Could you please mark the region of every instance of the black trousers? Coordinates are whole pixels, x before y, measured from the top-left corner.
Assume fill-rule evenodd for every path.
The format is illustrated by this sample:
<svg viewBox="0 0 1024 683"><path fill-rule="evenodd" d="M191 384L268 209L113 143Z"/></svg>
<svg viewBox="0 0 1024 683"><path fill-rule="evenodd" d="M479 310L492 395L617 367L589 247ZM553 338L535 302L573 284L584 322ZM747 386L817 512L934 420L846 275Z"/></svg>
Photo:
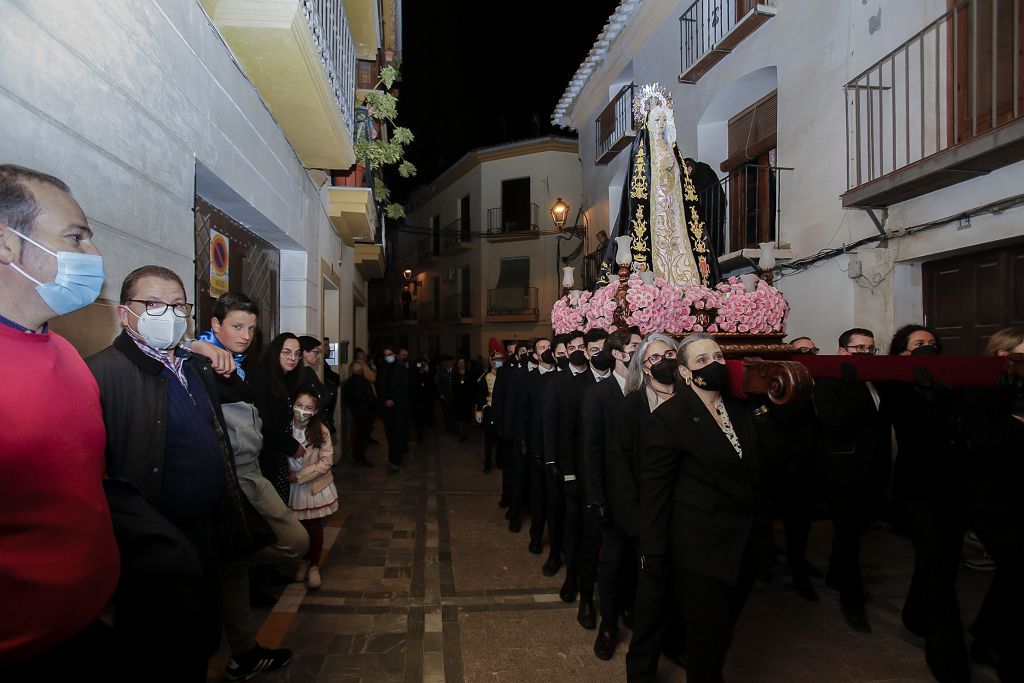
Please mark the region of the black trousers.
<svg viewBox="0 0 1024 683"><path fill-rule="evenodd" d="M833 521L834 533L827 575L827 581L839 587L842 604L851 607L863 606L865 600L862 575L860 568L860 554L861 538L869 520L868 495L862 497L846 494L833 505Z"/></svg>
<svg viewBox="0 0 1024 683"><path fill-rule="evenodd" d="M904 503L915 556L913 576L903 610L903 622L914 632L924 635L926 662L938 681L949 683L969 680L969 668L955 584L960 561L964 527L960 504L953 502L941 503L924 500L909 500Z"/></svg>
<svg viewBox="0 0 1024 683"><path fill-rule="evenodd" d="M0 681L73 681L77 683L106 683L117 680L113 667L122 653L115 653L113 629L100 621L94 621L91 625L75 636L27 660L8 667L0 667Z"/></svg>
<svg viewBox="0 0 1024 683"><path fill-rule="evenodd" d="M636 591L634 605L634 621L630 643L626 658L627 682L632 683L650 683L656 680L658 663L661 653L666 651L682 654L686 649L687 632L676 590L669 577L657 579L639 569L639 554L630 557L636 576ZM637 539L632 537L631 541L635 549Z"/></svg>
<svg viewBox="0 0 1024 683"><path fill-rule="evenodd" d="M565 500L562 483L549 474L544 465L534 459L530 466L530 503L531 525L530 530L531 542L542 543L544 528L547 527L549 544L549 557L561 560L563 548L565 516Z"/></svg>
<svg viewBox="0 0 1024 683"><path fill-rule="evenodd" d="M354 433L353 442L353 457L356 462L362 462L366 460L366 451L368 447L372 430L372 417L355 420L353 428Z"/></svg>
<svg viewBox="0 0 1024 683"><path fill-rule="evenodd" d="M403 410L393 407L389 409L385 408L384 420L385 432L388 444L388 455L389 463L395 466L400 466L408 446L409 419L407 413Z"/></svg>
<svg viewBox="0 0 1024 683"><path fill-rule="evenodd" d="M806 550L810 531L814 492L811 464L808 458L798 458L793 456L788 464L779 488L780 492L779 500L784 528L784 533L787 559L793 578L806 578Z"/></svg>
<svg viewBox="0 0 1024 683"><path fill-rule="evenodd" d="M606 526L601 530L600 557L598 571L598 584L601 619L601 630L617 632L618 616L622 609L632 607L636 598L637 580L637 568L636 555L632 539L622 530L614 526ZM634 610L634 627L636 618Z"/></svg>
<svg viewBox="0 0 1024 683"><path fill-rule="evenodd" d="M429 425L430 419L430 406L417 406L415 410L414 422L415 426L417 443L422 443L424 440L424 428Z"/></svg>
<svg viewBox="0 0 1024 683"><path fill-rule="evenodd" d="M510 439L508 445L508 460L503 477L508 474L508 490L505 495L509 506L509 514L511 518L518 519L523 515L524 511L530 512L532 503L529 494L531 490L531 464L527 457L521 453L522 444Z"/></svg>
<svg viewBox="0 0 1024 683"><path fill-rule="evenodd" d="M724 663L731 645L734 626L752 589L755 577L755 567L749 546L744 557L738 583L734 585L679 569L674 570L675 589L687 628L686 635L687 683L722 683Z"/></svg>
<svg viewBox="0 0 1024 683"><path fill-rule="evenodd" d="M494 453L497 442L496 431L492 416L492 408L486 405L483 410L482 423L484 438L484 465L489 468L492 466Z"/></svg>
<svg viewBox="0 0 1024 683"><path fill-rule="evenodd" d="M1024 681L1024 654L1020 646L1024 640L1024 581L1024 507L1019 502L1009 505L975 504L968 509L971 526L997 565L993 580L975 621L970 630L978 643L996 650L999 661L997 669L1001 681Z"/></svg>
<svg viewBox="0 0 1024 683"><path fill-rule="evenodd" d="M601 523L595 514L586 510L586 497L576 482L566 482L563 486L565 505L564 543L566 571L567 577L571 575L577 577L581 602L592 602L597 574L599 557L601 549Z"/></svg>

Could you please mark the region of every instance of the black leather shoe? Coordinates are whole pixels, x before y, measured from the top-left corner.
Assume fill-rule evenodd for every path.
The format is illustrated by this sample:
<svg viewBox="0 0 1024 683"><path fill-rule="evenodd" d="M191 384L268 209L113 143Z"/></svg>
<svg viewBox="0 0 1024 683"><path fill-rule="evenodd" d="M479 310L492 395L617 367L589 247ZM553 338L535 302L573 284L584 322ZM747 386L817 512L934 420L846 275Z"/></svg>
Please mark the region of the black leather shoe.
<svg viewBox="0 0 1024 683"><path fill-rule="evenodd" d="M519 533L521 529L521 523L519 517L510 517L509 521L508 530L513 533Z"/></svg>
<svg viewBox="0 0 1024 683"><path fill-rule="evenodd" d="M842 613L848 625L853 629L862 633L870 633L872 630L871 626L866 617L865 611L863 605L841 605Z"/></svg>
<svg viewBox="0 0 1024 683"><path fill-rule="evenodd" d="M559 596L562 601L570 604L575 602L578 589L578 581L577 577L567 573L566 578L559 592Z"/></svg>
<svg viewBox="0 0 1024 683"><path fill-rule="evenodd" d="M593 647L594 653L598 658L606 661L611 659L614 653L617 640L616 635L609 631L601 630L596 639Z"/></svg>
<svg viewBox="0 0 1024 683"><path fill-rule="evenodd" d="M556 557L549 557L549 558L542 567L542 574L548 577L553 576L558 573L562 563L560 559Z"/></svg>
<svg viewBox="0 0 1024 683"><path fill-rule="evenodd" d="M596 628L596 620L593 602L581 600L579 606L577 618L578 623L584 628L588 630L592 630Z"/></svg>
<svg viewBox="0 0 1024 683"><path fill-rule="evenodd" d="M541 541L531 541L528 547L529 552L533 554L541 554L543 547Z"/></svg>
<svg viewBox="0 0 1024 683"><path fill-rule="evenodd" d="M807 577L793 577L792 582L793 586L799 596L811 602L819 602L820 599L813 585Z"/></svg>

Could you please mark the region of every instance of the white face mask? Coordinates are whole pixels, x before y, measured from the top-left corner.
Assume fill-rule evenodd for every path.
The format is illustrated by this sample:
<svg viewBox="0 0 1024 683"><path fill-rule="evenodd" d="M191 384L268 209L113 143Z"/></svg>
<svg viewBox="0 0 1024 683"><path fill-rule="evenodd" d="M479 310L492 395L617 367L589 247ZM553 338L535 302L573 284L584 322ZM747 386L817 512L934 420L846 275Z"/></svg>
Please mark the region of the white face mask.
<svg viewBox="0 0 1024 683"><path fill-rule="evenodd" d="M187 329L187 320L174 314L172 307L168 306L162 314L157 317L146 312L141 316L136 315L131 309L125 306L126 310L137 317L139 321L137 327L139 336L152 347L159 350L165 350L174 347L180 340Z"/></svg>
<svg viewBox="0 0 1024 683"><path fill-rule="evenodd" d="M315 412L308 410L299 408L295 407L297 408L293 408L293 412L295 421L299 424L305 424L309 422L314 413Z"/></svg>

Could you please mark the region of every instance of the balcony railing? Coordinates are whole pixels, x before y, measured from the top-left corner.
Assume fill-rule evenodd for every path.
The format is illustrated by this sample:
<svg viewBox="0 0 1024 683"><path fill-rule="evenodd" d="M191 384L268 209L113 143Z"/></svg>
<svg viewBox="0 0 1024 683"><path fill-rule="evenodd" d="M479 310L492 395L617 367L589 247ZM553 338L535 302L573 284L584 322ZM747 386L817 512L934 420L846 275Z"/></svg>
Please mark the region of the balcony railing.
<svg viewBox="0 0 1024 683"><path fill-rule="evenodd" d="M533 202L525 206L492 208L488 210L488 220L487 231L488 235L497 235L527 232L538 230L538 205Z"/></svg>
<svg viewBox="0 0 1024 683"><path fill-rule="evenodd" d="M539 304L538 287L517 287L515 288L501 288L488 290L487 297L487 318L504 318L512 320L539 320Z"/></svg>
<svg viewBox="0 0 1024 683"><path fill-rule="evenodd" d="M783 181L794 169L783 167L749 164L735 169L727 176L715 184L697 189L699 207L704 218L706 232L717 255L757 247L760 242L774 241L780 244L783 240L782 203Z"/></svg>
<svg viewBox="0 0 1024 683"><path fill-rule="evenodd" d="M1024 159L1024 82L1021 53L1024 0L963 0L845 85L847 137L847 193L843 196L844 206L886 206L962 181Z"/></svg>
<svg viewBox="0 0 1024 683"><path fill-rule="evenodd" d="M334 99L349 132L353 132L354 103L352 95L355 85L355 48L345 9L343 0L302 0L303 10L312 32L314 41L318 49L321 62L327 74Z"/></svg>
<svg viewBox="0 0 1024 683"><path fill-rule="evenodd" d="M447 255L467 250L471 247L471 235L468 226L468 222L460 218L445 225L441 230L442 254Z"/></svg>
<svg viewBox="0 0 1024 683"><path fill-rule="evenodd" d="M442 312L444 321L449 322L458 322L472 317L470 302L470 298L462 293L446 296L443 302Z"/></svg>
<svg viewBox="0 0 1024 683"><path fill-rule="evenodd" d="M632 83L621 89L596 119L596 147L595 163L600 165L608 163L622 149L629 145L636 135L633 114L633 95L635 87Z"/></svg>
<svg viewBox="0 0 1024 683"><path fill-rule="evenodd" d="M776 14L776 0L697 0L680 16L680 48L681 64L679 82L684 83L694 83L729 53L745 38Z"/></svg>

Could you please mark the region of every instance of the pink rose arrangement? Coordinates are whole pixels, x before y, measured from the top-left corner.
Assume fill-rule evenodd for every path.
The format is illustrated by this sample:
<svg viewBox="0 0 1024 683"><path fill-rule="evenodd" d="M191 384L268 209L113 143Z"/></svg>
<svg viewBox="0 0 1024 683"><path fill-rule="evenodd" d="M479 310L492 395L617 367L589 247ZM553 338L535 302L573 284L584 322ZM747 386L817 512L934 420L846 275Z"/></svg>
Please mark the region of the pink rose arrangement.
<svg viewBox="0 0 1024 683"><path fill-rule="evenodd" d="M629 277L625 303L624 319L627 325L638 327L642 334L661 332L677 335L693 332L762 334L783 332L789 305L777 289L759 280L755 291L748 291L736 276L711 288L690 284L680 287L671 285L660 278L647 285L636 273ZM592 292L571 293L555 302L552 311L552 326L556 335L576 330L588 331L595 328L611 331L615 330L616 295L619 283L613 282ZM706 326L701 321L707 322L708 316L714 316Z"/></svg>
<svg viewBox="0 0 1024 683"><path fill-rule="evenodd" d="M755 334L779 333L783 331L788 310L788 305L780 291L759 279L755 290L749 292L736 276L718 284L716 288L722 296L723 303L719 308L716 322L718 329L724 332Z"/></svg>

